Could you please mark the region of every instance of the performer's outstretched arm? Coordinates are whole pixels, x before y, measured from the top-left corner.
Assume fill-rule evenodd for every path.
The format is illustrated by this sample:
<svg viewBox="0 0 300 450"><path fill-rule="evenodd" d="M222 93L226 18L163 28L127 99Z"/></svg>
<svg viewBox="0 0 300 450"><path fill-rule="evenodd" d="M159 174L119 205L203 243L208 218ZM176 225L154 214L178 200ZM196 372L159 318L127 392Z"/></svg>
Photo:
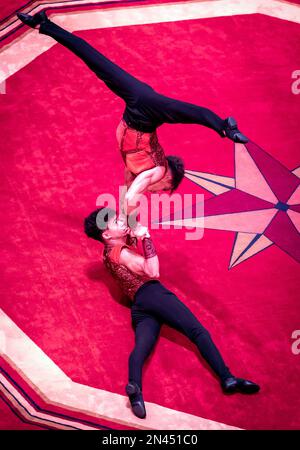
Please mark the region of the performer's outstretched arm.
<svg viewBox="0 0 300 450"><path fill-rule="evenodd" d="M125 167L124 174L124 178L125 184L127 188L128 190L136 177L132 174L132 173L127 167Z"/></svg>
<svg viewBox="0 0 300 450"><path fill-rule="evenodd" d="M128 191L125 195L124 202L122 208L124 213L129 216L137 207L137 203L141 195L148 190L149 186L160 181L163 177L165 173L165 167L161 166L157 166L153 168L145 171L136 176L136 177L131 184Z"/></svg>

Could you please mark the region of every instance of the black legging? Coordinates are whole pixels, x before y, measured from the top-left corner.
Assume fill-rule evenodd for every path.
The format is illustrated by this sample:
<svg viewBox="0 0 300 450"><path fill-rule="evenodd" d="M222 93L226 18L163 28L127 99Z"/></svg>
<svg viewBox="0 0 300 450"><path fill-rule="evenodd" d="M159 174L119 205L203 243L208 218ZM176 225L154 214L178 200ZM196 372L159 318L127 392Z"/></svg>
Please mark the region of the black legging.
<svg viewBox="0 0 300 450"><path fill-rule="evenodd" d="M205 126L211 128L223 136L224 121L212 111L206 108L189 103L176 100L159 94L148 85L140 81L112 62L81 38L65 30L49 20L41 24L38 32L50 36L63 45L68 48L85 62L90 69L117 95L125 101L126 107L123 116L128 125L140 131L151 132L164 123L191 123L200 124Z"/></svg>
<svg viewBox="0 0 300 450"><path fill-rule="evenodd" d="M209 333L202 325L186 305L179 300L176 295L164 287L160 282L155 280L147 283L138 290L131 308L132 324L135 330L135 346L129 358L129 381L134 381L142 388L142 370L145 360L150 354L158 338L161 326L164 323L184 334L196 345L201 354L219 378L223 380L228 377L232 376L228 368L225 364L220 353L211 338Z"/></svg>

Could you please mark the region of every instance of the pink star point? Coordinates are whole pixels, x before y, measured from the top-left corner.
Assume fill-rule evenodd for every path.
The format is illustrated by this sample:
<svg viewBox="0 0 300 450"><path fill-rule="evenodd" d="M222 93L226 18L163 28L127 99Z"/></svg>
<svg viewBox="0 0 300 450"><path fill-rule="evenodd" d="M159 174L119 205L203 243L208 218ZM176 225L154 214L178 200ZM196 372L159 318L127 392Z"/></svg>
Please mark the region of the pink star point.
<svg viewBox="0 0 300 450"><path fill-rule="evenodd" d="M235 144L235 177L231 178L207 173L187 170L185 176L192 181L216 195L204 202L204 228L232 231L237 233L231 257L229 268L233 267L274 244L300 263L300 168L291 171L250 140L247 144ZM180 224L185 225L192 216L193 209L185 210ZM175 213L172 218L168 219L168 223L172 223Z"/></svg>

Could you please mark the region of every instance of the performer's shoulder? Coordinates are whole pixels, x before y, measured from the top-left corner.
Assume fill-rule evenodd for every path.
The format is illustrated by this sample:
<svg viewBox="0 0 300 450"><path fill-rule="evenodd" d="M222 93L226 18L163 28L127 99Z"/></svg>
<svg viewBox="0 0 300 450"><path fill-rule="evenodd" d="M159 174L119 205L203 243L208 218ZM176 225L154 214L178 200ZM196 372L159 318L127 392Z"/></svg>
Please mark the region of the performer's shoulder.
<svg viewBox="0 0 300 450"><path fill-rule="evenodd" d="M126 244L122 244L114 247L110 250L108 256L110 259L111 260L117 264L121 264L120 260L121 254L125 249L129 249L128 245Z"/></svg>

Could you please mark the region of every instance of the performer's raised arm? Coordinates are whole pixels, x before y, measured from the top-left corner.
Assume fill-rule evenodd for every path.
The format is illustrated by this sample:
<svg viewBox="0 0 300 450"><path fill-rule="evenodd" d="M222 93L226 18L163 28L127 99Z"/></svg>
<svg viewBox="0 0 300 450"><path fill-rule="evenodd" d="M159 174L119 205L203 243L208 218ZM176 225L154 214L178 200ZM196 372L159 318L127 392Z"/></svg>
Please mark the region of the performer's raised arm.
<svg viewBox="0 0 300 450"><path fill-rule="evenodd" d="M158 182L163 178L165 172L165 168L161 166L157 166L151 169L146 170L137 175L131 183L129 188L127 192L124 197L123 210L125 214L129 215L138 207L137 203L141 195L145 193L146 191L151 190L151 184L157 186ZM164 190L164 186L162 183L162 190Z"/></svg>

